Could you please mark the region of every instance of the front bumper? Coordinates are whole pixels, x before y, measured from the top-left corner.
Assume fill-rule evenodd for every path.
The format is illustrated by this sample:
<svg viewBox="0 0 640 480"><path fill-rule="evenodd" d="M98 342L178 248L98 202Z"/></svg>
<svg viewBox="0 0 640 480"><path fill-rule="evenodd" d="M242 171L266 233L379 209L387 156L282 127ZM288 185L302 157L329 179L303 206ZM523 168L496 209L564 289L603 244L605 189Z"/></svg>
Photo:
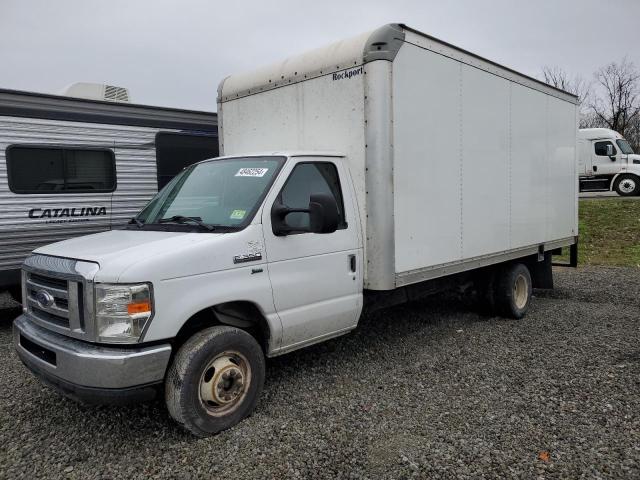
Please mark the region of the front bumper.
<svg viewBox="0 0 640 480"><path fill-rule="evenodd" d="M149 399L154 396L158 385L162 383L168 366L171 354L171 346L167 344L143 347L127 348L96 345L73 339L45 329L30 321L27 315L21 315L14 321L13 328L14 345L21 360L29 369L45 383L68 396L84 403L124 403Z"/></svg>

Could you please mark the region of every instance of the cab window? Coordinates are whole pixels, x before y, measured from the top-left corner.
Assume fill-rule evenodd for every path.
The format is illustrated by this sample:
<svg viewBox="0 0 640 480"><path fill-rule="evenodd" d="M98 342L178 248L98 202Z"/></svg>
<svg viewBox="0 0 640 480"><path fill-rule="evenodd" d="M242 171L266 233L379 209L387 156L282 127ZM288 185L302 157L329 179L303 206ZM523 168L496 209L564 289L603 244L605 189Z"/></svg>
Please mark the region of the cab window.
<svg viewBox="0 0 640 480"><path fill-rule="evenodd" d="M278 198L279 202L288 207L296 209L307 209L311 194L328 194L335 198L339 212L338 230L348 228L344 212L344 207L338 172L336 167L333 163L325 162L304 162L295 166ZM309 215L305 213L295 212L287 215L287 224L293 228L303 230L309 228Z"/></svg>
<svg viewBox="0 0 640 480"><path fill-rule="evenodd" d="M611 141L601 141L595 143L595 154L598 156L608 156L607 153L607 146L610 144L613 150L613 155L617 155L617 151L615 147Z"/></svg>
<svg viewBox="0 0 640 480"><path fill-rule="evenodd" d="M634 150L633 149L630 145L627 140L623 139L618 139L616 142L623 154L634 154Z"/></svg>

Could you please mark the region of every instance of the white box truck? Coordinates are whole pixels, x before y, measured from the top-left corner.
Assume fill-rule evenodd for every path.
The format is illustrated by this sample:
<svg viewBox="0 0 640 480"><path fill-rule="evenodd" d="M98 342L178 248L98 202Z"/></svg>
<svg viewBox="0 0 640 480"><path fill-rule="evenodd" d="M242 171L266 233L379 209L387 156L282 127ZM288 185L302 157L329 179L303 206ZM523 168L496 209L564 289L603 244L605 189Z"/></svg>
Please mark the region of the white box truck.
<svg viewBox="0 0 640 480"><path fill-rule="evenodd" d="M622 196L635 196L640 195L640 155L636 154L626 139L616 131L604 128L579 129L578 138L578 170L580 191L588 192L607 191L615 191Z"/></svg>
<svg viewBox="0 0 640 480"><path fill-rule="evenodd" d="M209 435L236 424L253 410L263 385L266 358L339 336L356 328L363 310L388 306L450 287L475 287L499 314L520 319L529 305L532 287L552 287L551 254L577 242L576 97L396 23L251 73L226 78L219 86L219 127L224 156L190 166L172 180L125 229L73 239L36 249L23 266L24 312L14 323L15 344L21 360L45 382L76 399L101 402L147 398L162 386L171 417L196 435Z"/></svg>

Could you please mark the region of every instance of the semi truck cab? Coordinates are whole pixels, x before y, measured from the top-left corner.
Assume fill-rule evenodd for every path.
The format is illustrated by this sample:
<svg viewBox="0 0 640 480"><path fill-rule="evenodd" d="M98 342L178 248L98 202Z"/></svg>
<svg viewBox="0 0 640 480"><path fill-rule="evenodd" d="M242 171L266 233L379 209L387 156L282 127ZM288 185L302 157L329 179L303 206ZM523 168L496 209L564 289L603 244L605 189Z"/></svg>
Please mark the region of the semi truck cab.
<svg viewBox="0 0 640 480"><path fill-rule="evenodd" d="M629 196L640 195L640 155L635 154L628 141L615 131L603 128L593 128L591 129L580 129L578 135L579 180L580 186L580 191L615 191L622 196Z"/></svg>

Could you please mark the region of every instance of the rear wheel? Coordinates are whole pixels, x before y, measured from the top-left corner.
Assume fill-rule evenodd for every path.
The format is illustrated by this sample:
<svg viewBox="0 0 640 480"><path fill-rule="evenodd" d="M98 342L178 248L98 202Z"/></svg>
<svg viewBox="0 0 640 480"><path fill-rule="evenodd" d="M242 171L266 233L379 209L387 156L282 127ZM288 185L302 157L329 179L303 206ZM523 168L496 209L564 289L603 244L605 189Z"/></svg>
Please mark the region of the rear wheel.
<svg viewBox="0 0 640 480"><path fill-rule="evenodd" d="M504 266L498 274L494 294L494 300L496 309L499 314L511 318L519 319L523 317L528 309L530 303L532 291L532 283L530 273L528 269L524 264L518 263Z"/></svg>
<svg viewBox="0 0 640 480"><path fill-rule="evenodd" d="M199 332L189 339L178 351L169 370L165 383L165 399L170 415L181 425L195 435L202 437L214 434L233 426L249 415L253 411L263 387L265 372L265 364L263 352L256 340L247 332L233 327L217 326Z"/></svg>
<svg viewBox="0 0 640 480"><path fill-rule="evenodd" d="M634 175L630 174L623 174L618 177L614 183L614 188L617 193L621 196L633 196L640 195L640 178Z"/></svg>

